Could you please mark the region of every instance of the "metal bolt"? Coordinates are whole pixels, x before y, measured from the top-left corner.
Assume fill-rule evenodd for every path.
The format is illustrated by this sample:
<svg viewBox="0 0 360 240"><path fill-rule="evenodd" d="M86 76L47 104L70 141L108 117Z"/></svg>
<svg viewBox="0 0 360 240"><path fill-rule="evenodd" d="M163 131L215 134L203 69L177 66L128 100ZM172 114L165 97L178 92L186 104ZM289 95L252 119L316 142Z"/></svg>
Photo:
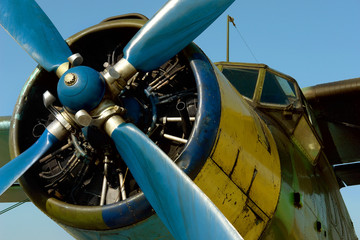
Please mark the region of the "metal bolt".
<svg viewBox="0 0 360 240"><path fill-rule="evenodd" d="M83 60L82 56L78 53L71 55L68 59L68 60L71 64L73 67L78 66L82 64Z"/></svg>
<svg viewBox="0 0 360 240"><path fill-rule="evenodd" d="M68 86L72 86L77 82L78 76L74 73L69 73L65 75L64 80L65 84Z"/></svg>
<svg viewBox="0 0 360 240"><path fill-rule="evenodd" d="M89 126L91 124L92 118L85 110L79 110L75 115L76 122L82 126Z"/></svg>
<svg viewBox="0 0 360 240"><path fill-rule="evenodd" d="M56 100L54 96L48 91L46 91L43 95L43 102L46 108L48 108L49 106L53 106L52 105L55 101Z"/></svg>

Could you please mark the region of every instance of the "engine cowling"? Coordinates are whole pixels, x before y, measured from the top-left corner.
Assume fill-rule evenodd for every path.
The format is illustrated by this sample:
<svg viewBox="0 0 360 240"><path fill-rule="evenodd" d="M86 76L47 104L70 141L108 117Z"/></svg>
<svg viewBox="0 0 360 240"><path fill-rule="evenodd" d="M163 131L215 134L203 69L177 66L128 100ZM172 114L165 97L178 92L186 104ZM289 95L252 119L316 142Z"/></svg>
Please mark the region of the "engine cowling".
<svg viewBox="0 0 360 240"><path fill-rule="evenodd" d="M118 154L114 145L108 136L97 128L87 127L73 132L70 137L45 156L20 179L21 184L32 201L51 218L62 225L77 229L83 229L99 231L126 227L147 219L155 213ZM196 45L191 45L157 69L148 73L139 72L128 84L125 90L118 95L116 104L128 110L122 114L126 121L134 123L145 133L189 175L193 178L198 174L211 150L212 144L215 140L220 117L220 108L219 93L215 75L207 58ZM140 15L128 15L108 19L71 37L67 41L73 52L79 52L84 58L84 65L89 66L99 71L116 63L122 56L122 49L148 19ZM42 103L42 94L48 89L57 99L56 88L58 80L56 76L38 67L34 71L26 83L16 105L10 135L12 147L12 157L16 156L33 144L53 117ZM55 108L62 104L57 100L54 104Z"/></svg>

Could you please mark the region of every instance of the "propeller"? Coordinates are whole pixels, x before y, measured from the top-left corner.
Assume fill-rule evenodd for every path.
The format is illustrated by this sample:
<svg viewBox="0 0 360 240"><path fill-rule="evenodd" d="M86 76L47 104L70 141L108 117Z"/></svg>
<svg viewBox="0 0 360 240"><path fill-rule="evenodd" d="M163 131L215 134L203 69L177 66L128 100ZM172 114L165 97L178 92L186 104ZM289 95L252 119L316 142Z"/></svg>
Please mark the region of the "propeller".
<svg viewBox="0 0 360 240"><path fill-rule="evenodd" d="M234 0L218 0L214 1L204 0L197 0L195 1L187 0L168 1L157 14L145 25L141 29L124 48L124 58L138 70L145 71L150 71L160 66L176 54L191 42L213 22L232 4Z"/></svg>
<svg viewBox="0 0 360 240"><path fill-rule="evenodd" d="M115 81L121 82L122 85L138 71L142 71L146 72L154 69L160 66L180 51L191 42L199 35L227 9L234 1L234 0L176 0L170 0L143 26L124 48L124 57L104 74L104 78L111 84Z"/></svg>
<svg viewBox="0 0 360 240"><path fill-rule="evenodd" d="M34 0L0 0L0 23L3 27L33 59L45 69L50 72L52 71L56 71L60 65L67 61L67 57L71 57L72 53L68 46L47 16Z"/></svg>
<svg viewBox="0 0 360 240"><path fill-rule="evenodd" d="M114 116L105 123L105 129L114 141L119 152L148 200L162 221L176 239L219 239L230 240L243 239L232 225L212 202L192 181L166 154L142 132L131 123L126 123L118 116Z"/></svg>
<svg viewBox="0 0 360 240"><path fill-rule="evenodd" d="M0 24L29 55L41 66L46 70L50 72L57 72L59 67L64 63L68 63L68 59L72 54L70 49L48 17L34 0L0 0ZM54 120L47 128L38 140L28 149L20 155L5 165L0 170L1 179L0 184L0 195L4 192L20 177L55 144L65 136L67 131L58 120ZM61 74L67 67L60 72Z"/></svg>
<svg viewBox="0 0 360 240"><path fill-rule="evenodd" d="M12 160L2 167L0 169L0 175L1 179L0 184L0 195L4 193L16 180L20 177L38 160L55 144L60 140L64 138L67 131L59 122L58 120L54 120L45 130L38 140L29 148L17 157Z"/></svg>
<svg viewBox="0 0 360 240"><path fill-rule="evenodd" d="M105 120L105 129L114 141L119 152L151 204L161 219L176 239L243 239L240 235L211 201L191 180L187 175L176 166L167 155L138 129L134 125L123 123L123 119L115 114ZM92 69L86 67L69 69L61 78L58 87L59 100L72 114L86 107L89 111L102 105L105 89L103 76L108 86L117 81L121 86L138 71L149 71L161 65L176 54L192 41L216 19L235 0L170 0L132 39L124 49L124 58L107 70L101 75L94 73ZM72 53L54 26L34 0L1 0L0 5L0 23L27 52L47 71L56 71ZM67 131L56 119L47 129L36 143L23 153L0 169L0 195L52 146L66 135ZM90 85L99 86L100 90L94 90ZM90 99L92 103L88 105Z"/></svg>

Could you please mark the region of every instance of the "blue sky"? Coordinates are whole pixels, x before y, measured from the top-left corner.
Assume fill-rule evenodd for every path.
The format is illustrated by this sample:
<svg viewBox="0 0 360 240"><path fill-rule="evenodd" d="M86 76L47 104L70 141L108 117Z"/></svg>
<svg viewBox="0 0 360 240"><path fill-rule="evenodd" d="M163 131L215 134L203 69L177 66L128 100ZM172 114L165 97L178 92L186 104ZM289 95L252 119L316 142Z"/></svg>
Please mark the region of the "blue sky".
<svg viewBox="0 0 360 240"><path fill-rule="evenodd" d="M235 18L235 23L260 63L264 63L275 69L294 77L302 87L351 78L360 77L360 34L358 27L360 20L360 2L356 0L339 1L331 0L312 0L294 1L276 0L272 1L264 0L241 1L237 0L223 15L202 34L195 41L213 61L224 61L226 45L226 15L228 14ZM123 1L119 0L66 0L60 1L38 0L39 4L48 15L64 38L65 38L110 16L133 12L138 12L150 17L167 1L154 0L150 1L140 0ZM0 70L3 86L0 90L0 116L11 115L18 95L24 83L36 65L34 61L8 36L6 32L0 29ZM65 232L29 203L27 203L10 212L0 216L0 231L2 239L73 239ZM242 62L256 62L242 41L235 29L231 28L230 37L230 60ZM360 208L356 203L360 196L360 187L349 187L342 191L357 232L360 236ZM1 210L12 204L0 204Z"/></svg>

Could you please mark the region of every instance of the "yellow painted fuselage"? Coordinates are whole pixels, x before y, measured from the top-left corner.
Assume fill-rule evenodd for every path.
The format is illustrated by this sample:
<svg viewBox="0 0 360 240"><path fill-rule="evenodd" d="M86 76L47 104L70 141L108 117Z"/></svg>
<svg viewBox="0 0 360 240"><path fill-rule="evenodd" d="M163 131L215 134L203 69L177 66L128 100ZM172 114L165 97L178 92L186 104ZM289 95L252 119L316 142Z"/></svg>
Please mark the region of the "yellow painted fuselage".
<svg viewBox="0 0 360 240"><path fill-rule="evenodd" d="M218 71L217 75L221 94L221 119L216 143L205 165L195 180L200 187L215 203L245 239L356 239L353 226L339 190L339 186L331 166L323 152L319 152L315 161L309 157L308 151L299 143L298 138L307 137L294 135L296 131L306 135L306 129L314 131L309 121L304 120L307 114L303 111L292 113L291 119L284 113L284 109L262 107L252 101L257 98L255 93L254 98L245 100L231 84ZM257 65L260 69L257 88L261 88L259 82L264 74L260 74L268 67L264 65ZM310 125L303 129L296 130L300 125L300 119ZM222 69L221 62L218 67Z"/></svg>
<svg viewBox="0 0 360 240"><path fill-rule="evenodd" d="M280 192L281 182L281 175L279 155L277 149L276 144L269 130L264 123L241 96L223 76L219 71L217 74L221 97L221 116L217 139L212 152L201 171L194 181L212 200L241 234L246 239L255 239L259 238L273 216L276 209Z"/></svg>

